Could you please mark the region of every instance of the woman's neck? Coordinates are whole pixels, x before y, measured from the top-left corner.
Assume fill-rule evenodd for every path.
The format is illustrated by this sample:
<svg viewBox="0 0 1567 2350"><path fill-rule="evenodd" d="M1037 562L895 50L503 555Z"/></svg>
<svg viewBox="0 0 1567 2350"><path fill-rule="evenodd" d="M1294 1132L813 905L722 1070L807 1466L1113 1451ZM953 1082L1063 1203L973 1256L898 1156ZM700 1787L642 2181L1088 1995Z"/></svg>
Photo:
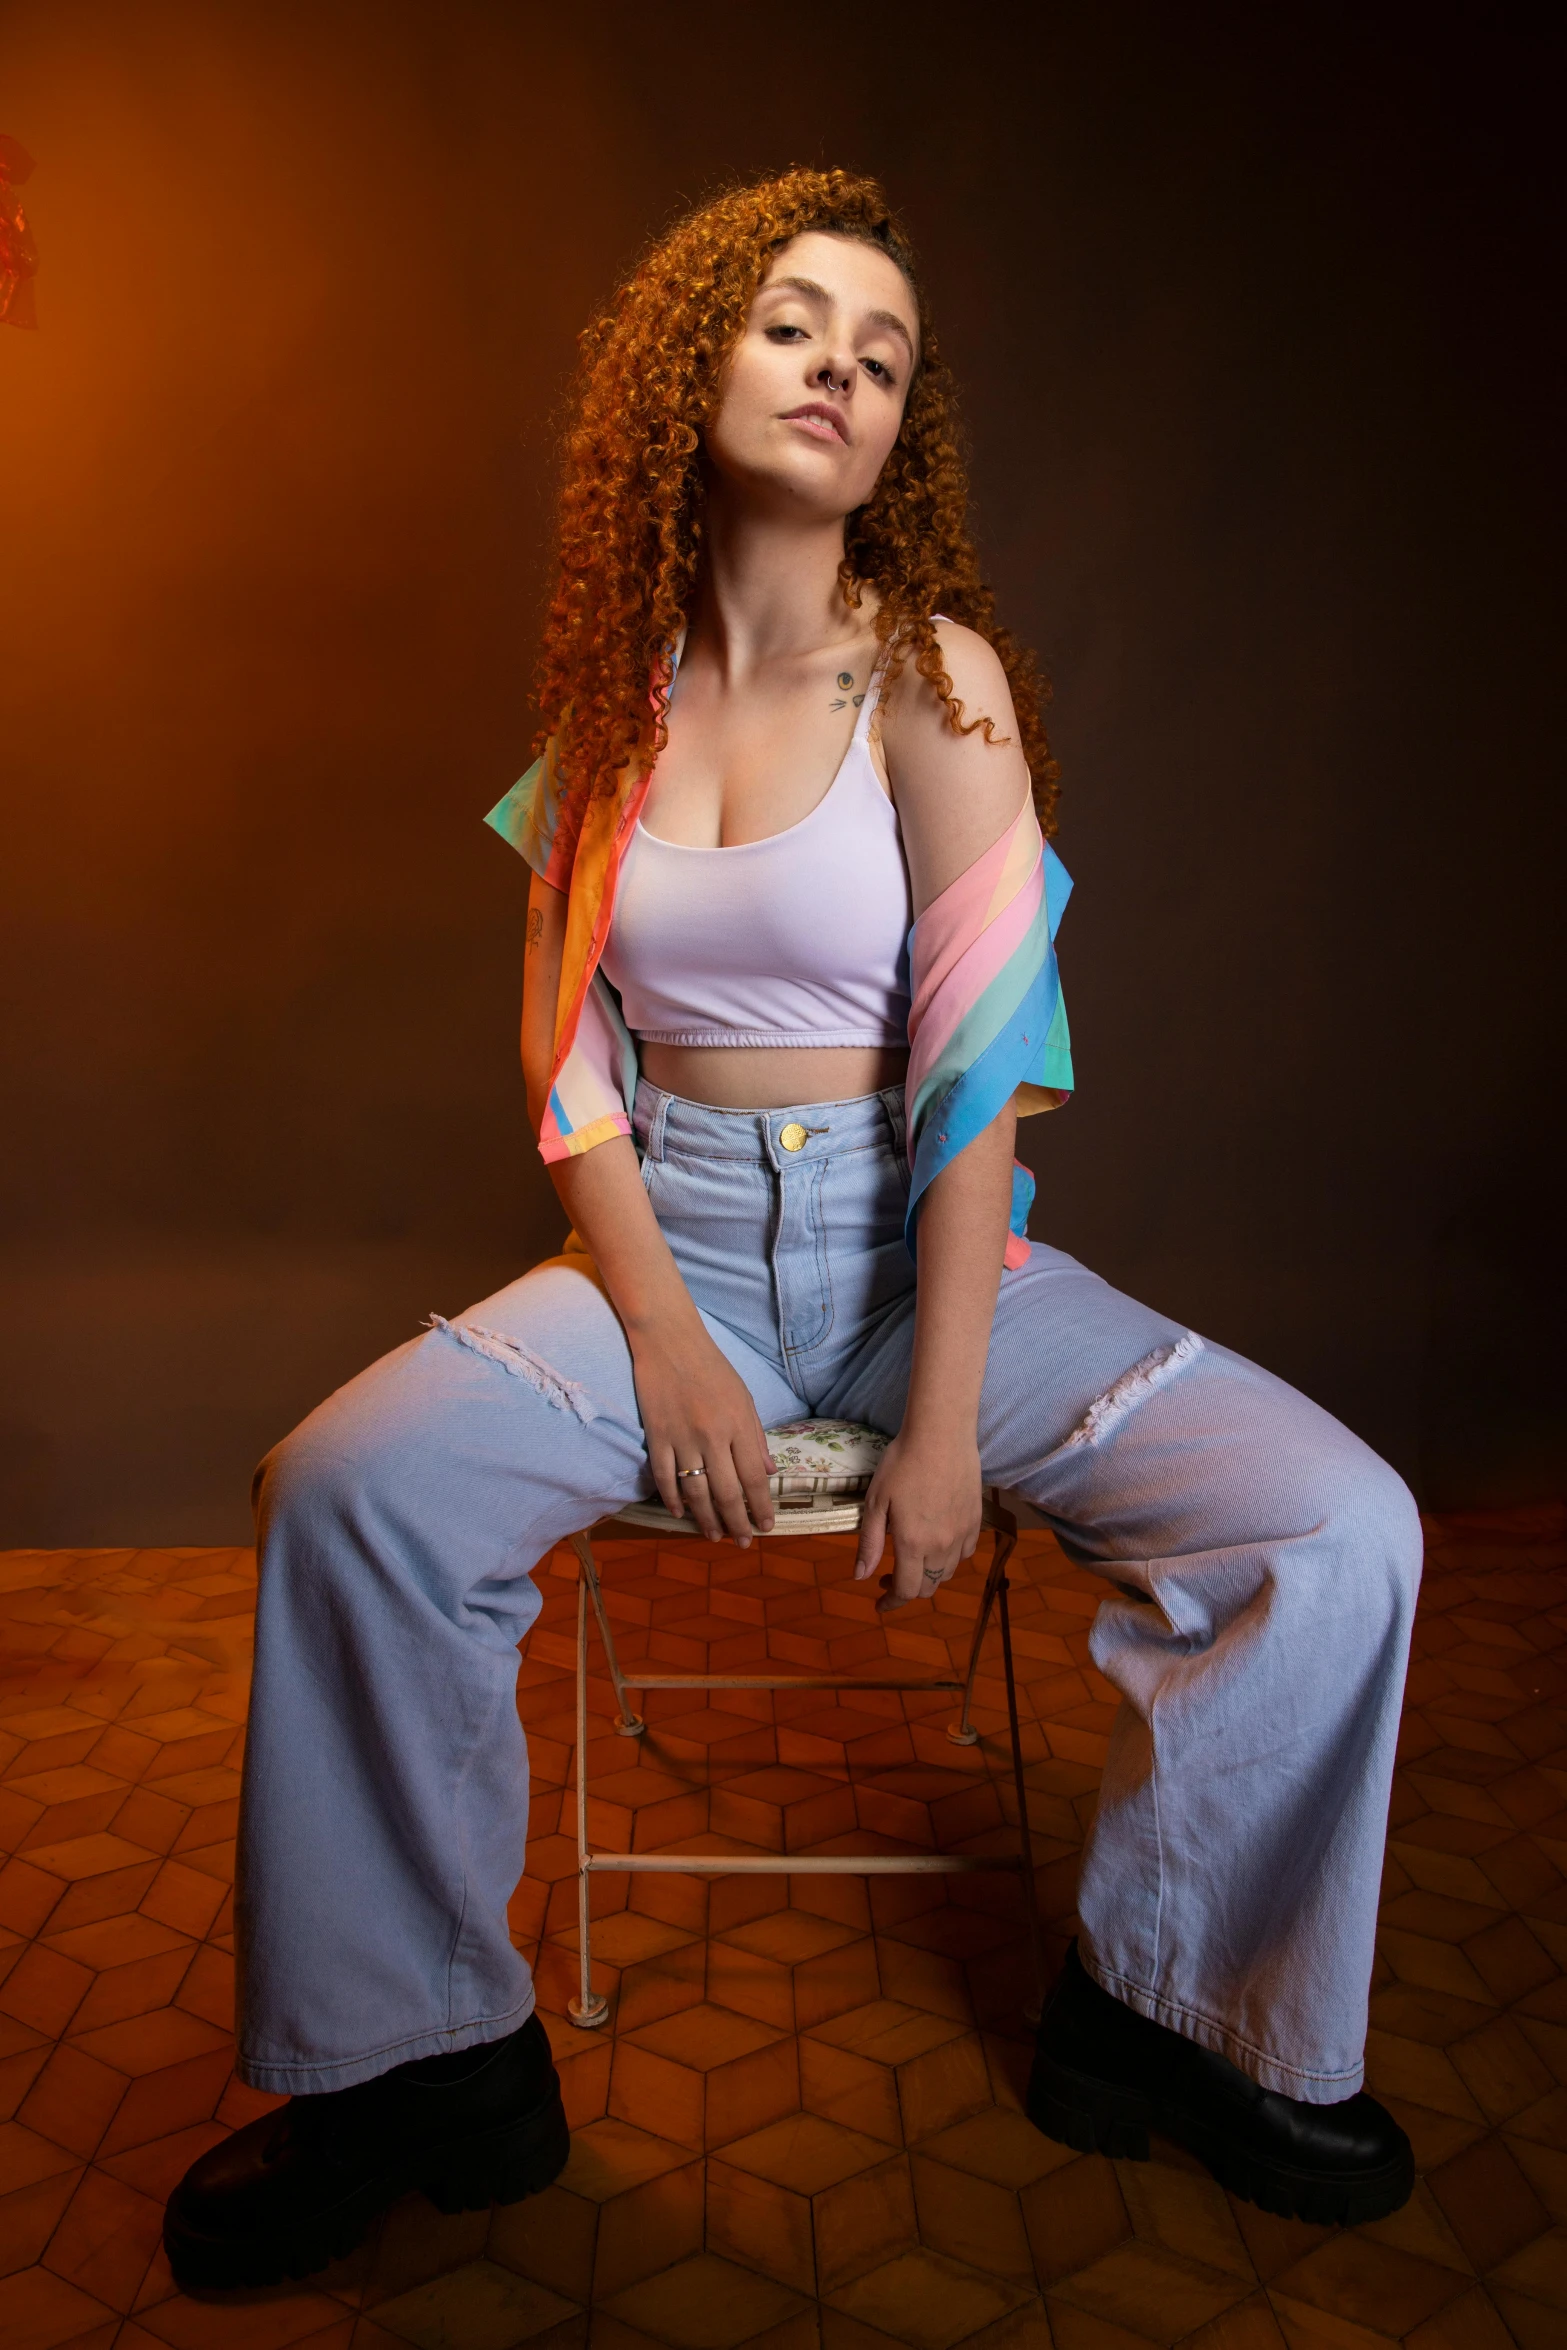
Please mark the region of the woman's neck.
<svg viewBox="0 0 1567 2350"><path fill-rule="evenodd" d="M697 648L717 669L726 686L742 686L759 667L839 643L862 615L849 613L838 578L844 551L843 519L803 520L799 516L737 511L721 492L709 496L704 567L686 648L687 656Z"/></svg>

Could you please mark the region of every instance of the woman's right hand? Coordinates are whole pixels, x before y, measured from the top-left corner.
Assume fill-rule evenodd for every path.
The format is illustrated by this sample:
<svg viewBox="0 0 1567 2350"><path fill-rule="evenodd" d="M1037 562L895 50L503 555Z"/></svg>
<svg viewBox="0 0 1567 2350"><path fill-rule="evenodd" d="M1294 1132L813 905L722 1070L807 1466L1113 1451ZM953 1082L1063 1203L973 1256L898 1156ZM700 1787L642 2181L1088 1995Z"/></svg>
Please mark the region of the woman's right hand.
<svg viewBox="0 0 1567 2350"><path fill-rule="evenodd" d="M704 1537L713 1541L731 1535L741 1548L748 1547L754 1530L771 1531L774 1509L767 1482L774 1465L749 1389L715 1344L693 1311L688 1325L671 1329L665 1325L632 1342L634 1375L650 1463L662 1502L678 1518L689 1512ZM679 1476L700 1463L704 1476Z"/></svg>

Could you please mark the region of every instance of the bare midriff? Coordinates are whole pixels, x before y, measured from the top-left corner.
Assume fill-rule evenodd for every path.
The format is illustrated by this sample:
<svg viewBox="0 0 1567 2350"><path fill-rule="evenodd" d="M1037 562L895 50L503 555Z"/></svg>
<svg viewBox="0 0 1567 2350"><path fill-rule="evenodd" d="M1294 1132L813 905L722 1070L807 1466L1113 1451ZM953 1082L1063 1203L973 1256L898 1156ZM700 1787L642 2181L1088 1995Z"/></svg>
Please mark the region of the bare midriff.
<svg viewBox="0 0 1567 2350"><path fill-rule="evenodd" d="M668 1093L715 1108L770 1110L817 1102L849 1100L903 1084L908 1062L907 1048L889 1046L686 1046L645 1042L639 1047L640 1069L649 1082Z"/></svg>

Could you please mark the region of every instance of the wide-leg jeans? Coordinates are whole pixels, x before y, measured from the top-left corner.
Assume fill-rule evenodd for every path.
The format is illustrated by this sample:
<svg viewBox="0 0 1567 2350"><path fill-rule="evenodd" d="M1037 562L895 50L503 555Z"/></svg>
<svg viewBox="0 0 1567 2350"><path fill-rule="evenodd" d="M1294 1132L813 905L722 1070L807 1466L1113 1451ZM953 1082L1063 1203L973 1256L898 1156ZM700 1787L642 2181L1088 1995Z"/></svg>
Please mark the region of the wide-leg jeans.
<svg viewBox="0 0 1567 2350"><path fill-rule="evenodd" d="M1093 1660L1122 1694L1078 1896L1083 1962L1108 1991L1295 2099L1333 2103L1360 2087L1373 1936L1394 1749L1421 1556L1416 1508L1400 1479L1348 1430L1266 1371L1119 1293L1061 1252L1037 1244L1000 1286L978 1428L985 1480L1022 1493L1107 1584L1090 1636ZM261 1560L256 1659L239 1849L240 2071L256 2088L301 2093L343 2088L404 2061L504 2036L532 2012L531 1973L509 1939L506 1904L524 1868L527 1751L515 1704L518 1646L542 1604L530 1572L559 1540L651 1486L626 1337L588 1258L577 1250L540 1266L451 1322L438 1321L328 1398L262 1465L256 1482ZM642 1083L634 1111L642 1172L655 1212L712 1337L749 1386L764 1426L815 1413L899 1428L912 1354L914 1271L901 1236L908 1189L900 1092L757 1114L706 1109Z"/></svg>

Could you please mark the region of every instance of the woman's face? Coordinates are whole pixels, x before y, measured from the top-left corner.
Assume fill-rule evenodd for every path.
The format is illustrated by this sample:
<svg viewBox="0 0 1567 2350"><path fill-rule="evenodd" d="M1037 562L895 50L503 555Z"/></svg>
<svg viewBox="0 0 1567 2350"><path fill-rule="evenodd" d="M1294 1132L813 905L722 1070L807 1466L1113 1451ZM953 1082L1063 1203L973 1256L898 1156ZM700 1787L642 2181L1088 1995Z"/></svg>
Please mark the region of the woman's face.
<svg viewBox="0 0 1567 2350"><path fill-rule="evenodd" d="M897 438L918 346L917 312L912 292L900 269L878 248L850 239L812 231L795 238L775 256L727 368L719 410L706 435L707 455L718 478L746 497L805 518L841 518L866 502Z"/></svg>

